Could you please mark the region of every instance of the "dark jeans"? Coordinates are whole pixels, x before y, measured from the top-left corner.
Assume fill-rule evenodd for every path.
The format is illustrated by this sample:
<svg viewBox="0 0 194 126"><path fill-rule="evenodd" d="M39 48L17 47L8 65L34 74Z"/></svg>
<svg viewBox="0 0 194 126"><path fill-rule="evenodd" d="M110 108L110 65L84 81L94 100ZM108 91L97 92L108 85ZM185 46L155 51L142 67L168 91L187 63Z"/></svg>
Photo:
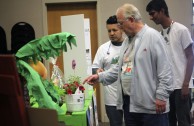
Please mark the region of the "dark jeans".
<svg viewBox="0 0 194 126"><path fill-rule="evenodd" d="M176 89L170 96L170 107L169 118L169 122L170 126L177 126L177 122L178 122L178 126L191 126L191 122L190 111L192 106L191 95L191 90L188 98L183 100L181 97L181 89Z"/></svg>
<svg viewBox="0 0 194 126"><path fill-rule="evenodd" d="M123 122L123 111L122 110L118 110L117 111L116 106L111 106L105 105L106 112L109 119L110 125L111 126L122 126Z"/></svg>
<svg viewBox="0 0 194 126"><path fill-rule="evenodd" d="M128 96L124 96L124 104L123 106L124 112L125 126L166 126L170 125L168 123L168 115L167 113L163 114L155 114L139 113L135 113L129 112L129 98Z"/></svg>

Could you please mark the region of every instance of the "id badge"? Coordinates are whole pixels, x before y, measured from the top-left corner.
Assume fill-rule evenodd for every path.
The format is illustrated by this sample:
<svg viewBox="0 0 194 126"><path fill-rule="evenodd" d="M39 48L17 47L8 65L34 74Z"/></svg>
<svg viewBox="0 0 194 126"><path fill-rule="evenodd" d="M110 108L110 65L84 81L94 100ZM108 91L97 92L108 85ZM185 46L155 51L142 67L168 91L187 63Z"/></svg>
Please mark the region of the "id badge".
<svg viewBox="0 0 194 126"><path fill-rule="evenodd" d="M124 64L122 68L123 71L121 72L124 74L130 76L132 75L132 69L133 65L132 62L127 62L129 63Z"/></svg>

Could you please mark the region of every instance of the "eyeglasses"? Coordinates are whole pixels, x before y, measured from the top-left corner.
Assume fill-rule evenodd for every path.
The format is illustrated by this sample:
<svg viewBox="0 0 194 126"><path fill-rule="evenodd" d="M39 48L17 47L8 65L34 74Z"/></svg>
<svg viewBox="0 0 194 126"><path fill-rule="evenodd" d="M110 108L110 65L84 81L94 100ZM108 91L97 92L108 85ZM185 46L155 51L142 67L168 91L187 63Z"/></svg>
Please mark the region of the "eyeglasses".
<svg viewBox="0 0 194 126"><path fill-rule="evenodd" d="M118 26L122 26L125 21L128 21L128 18L124 18L126 19L122 21L118 21Z"/></svg>

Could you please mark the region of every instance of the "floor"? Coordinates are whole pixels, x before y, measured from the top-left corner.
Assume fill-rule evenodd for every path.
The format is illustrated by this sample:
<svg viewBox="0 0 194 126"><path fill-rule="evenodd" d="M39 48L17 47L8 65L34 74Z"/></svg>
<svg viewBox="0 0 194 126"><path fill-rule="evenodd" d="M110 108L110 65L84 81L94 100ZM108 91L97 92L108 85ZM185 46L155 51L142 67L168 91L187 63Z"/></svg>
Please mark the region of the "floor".
<svg viewBox="0 0 194 126"><path fill-rule="evenodd" d="M99 126L109 126L111 125L107 122L99 122ZM122 126L125 126L124 122Z"/></svg>
<svg viewBox="0 0 194 126"><path fill-rule="evenodd" d="M99 122L99 126L110 126L108 122Z"/></svg>

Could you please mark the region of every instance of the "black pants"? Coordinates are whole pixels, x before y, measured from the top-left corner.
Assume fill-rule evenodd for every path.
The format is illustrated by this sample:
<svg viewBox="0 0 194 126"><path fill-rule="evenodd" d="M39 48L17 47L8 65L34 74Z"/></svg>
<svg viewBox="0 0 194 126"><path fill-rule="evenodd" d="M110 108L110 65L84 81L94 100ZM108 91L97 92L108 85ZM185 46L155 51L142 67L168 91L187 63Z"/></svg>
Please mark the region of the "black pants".
<svg viewBox="0 0 194 126"><path fill-rule="evenodd" d="M190 89L189 97L186 99L182 99L181 96L181 89L176 89L170 96L170 107L169 118L169 122L170 126L177 126L177 122L178 122L178 126L191 126L191 122L190 111L192 106L191 95L191 91Z"/></svg>
<svg viewBox="0 0 194 126"><path fill-rule="evenodd" d="M109 119L110 125L111 126L122 126L123 124L123 111L121 110L117 110L116 106L111 106L105 105L107 115Z"/></svg>

